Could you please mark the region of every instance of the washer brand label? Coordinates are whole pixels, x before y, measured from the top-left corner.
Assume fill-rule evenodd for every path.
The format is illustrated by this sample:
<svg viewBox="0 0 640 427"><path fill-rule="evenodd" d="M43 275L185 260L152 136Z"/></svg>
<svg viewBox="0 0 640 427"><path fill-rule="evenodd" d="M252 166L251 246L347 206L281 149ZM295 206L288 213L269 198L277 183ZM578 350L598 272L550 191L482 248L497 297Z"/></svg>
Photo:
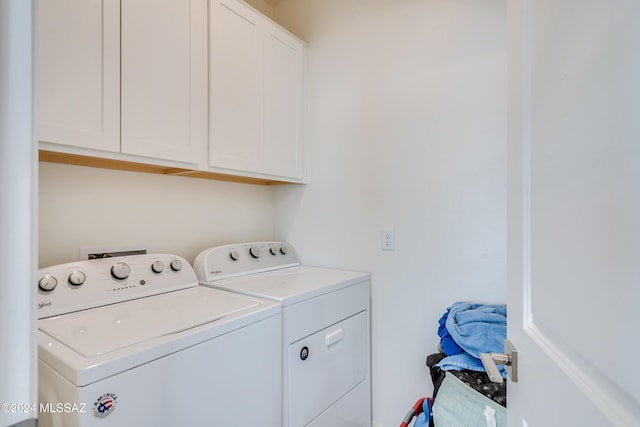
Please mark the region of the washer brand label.
<svg viewBox="0 0 640 427"><path fill-rule="evenodd" d="M210 274L215 275L223 274L221 273L224 271L220 270L214 270L210 272Z"/></svg>
<svg viewBox="0 0 640 427"><path fill-rule="evenodd" d="M52 304L51 300L46 302L42 302L38 303L38 309L42 309L42 308L51 306Z"/></svg>
<svg viewBox="0 0 640 427"><path fill-rule="evenodd" d="M103 418L107 416L114 411L117 401L117 396L113 393L106 393L102 395L94 402L93 411L93 415L99 418Z"/></svg>

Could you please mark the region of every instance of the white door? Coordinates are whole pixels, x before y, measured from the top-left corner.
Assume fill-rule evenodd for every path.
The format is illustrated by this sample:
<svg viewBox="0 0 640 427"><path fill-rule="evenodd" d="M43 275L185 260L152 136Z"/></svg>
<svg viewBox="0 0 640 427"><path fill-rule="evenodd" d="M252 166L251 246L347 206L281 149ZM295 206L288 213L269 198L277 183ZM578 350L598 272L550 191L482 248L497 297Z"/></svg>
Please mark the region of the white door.
<svg viewBox="0 0 640 427"><path fill-rule="evenodd" d="M640 371L636 365L640 350L640 118L640 12L640 2L633 0L509 0L509 212L508 269L509 291L509 337L519 351L519 382L508 384L509 426L640 426Z"/></svg>
<svg viewBox="0 0 640 427"><path fill-rule="evenodd" d="M37 278L38 226L37 200L38 196L36 114L34 77L36 72L36 23L34 18L37 6L35 2L20 0L1 0L0 6L0 261L0 426L35 426L37 413L30 404L37 400L37 363L35 299L34 284Z"/></svg>

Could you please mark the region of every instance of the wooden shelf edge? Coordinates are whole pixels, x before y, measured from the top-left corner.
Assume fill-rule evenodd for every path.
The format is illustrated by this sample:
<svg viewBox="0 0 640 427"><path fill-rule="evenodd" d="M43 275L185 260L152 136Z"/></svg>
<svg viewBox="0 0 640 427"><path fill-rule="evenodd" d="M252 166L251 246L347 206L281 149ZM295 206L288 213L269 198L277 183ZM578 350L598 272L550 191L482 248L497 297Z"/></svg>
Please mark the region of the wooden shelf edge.
<svg viewBox="0 0 640 427"><path fill-rule="evenodd" d="M262 178L248 177L205 171L201 171L156 165L120 160L65 153L43 150L39 150L39 161L51 163L66 164L99 168L158 174L216 180L220 181L241 183L263 185L275 185L292 184L289 182L281 181Z"/></svg>

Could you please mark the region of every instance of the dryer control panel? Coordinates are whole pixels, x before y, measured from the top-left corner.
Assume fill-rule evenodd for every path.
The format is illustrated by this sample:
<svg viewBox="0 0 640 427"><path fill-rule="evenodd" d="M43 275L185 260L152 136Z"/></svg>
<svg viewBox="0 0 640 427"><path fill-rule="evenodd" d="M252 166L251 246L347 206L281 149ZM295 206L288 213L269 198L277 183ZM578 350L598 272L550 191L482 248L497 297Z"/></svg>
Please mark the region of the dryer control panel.
<svg viewBox="0 0 640 427"><path fill-rule="evenodd" d="M209 282L239 276L252 274L292 267L300 265L300 260L294 248L285 242L267 241L269 242L256 242L226 245L210 248L200 253L194 263L194 269L198 278L202 282Z"/></svg>
<svg viewBox="0 0 640 427"><path fill-rule="evenodd" d="M85 260L52 266L40 269L38 273L37 294L37 305L38 319L120 302L191 287L198 285L194 270L184 258L175 255L163 254L136 255L89 260Z"/></svg>

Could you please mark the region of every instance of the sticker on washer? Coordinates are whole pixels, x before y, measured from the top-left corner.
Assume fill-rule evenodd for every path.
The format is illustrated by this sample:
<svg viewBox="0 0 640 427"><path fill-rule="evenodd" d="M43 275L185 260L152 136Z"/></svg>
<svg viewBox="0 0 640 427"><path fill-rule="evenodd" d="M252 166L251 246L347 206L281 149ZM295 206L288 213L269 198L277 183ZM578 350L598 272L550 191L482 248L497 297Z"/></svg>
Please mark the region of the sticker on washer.
<svg viewBox="0 0 640 427"><path fill-rule="evenodd" d="M103 418L107 416L114 411L117 401L117 396L113 393L106 393L102 395L94 402L93 411L93 415L99 418Z"/></svg>

